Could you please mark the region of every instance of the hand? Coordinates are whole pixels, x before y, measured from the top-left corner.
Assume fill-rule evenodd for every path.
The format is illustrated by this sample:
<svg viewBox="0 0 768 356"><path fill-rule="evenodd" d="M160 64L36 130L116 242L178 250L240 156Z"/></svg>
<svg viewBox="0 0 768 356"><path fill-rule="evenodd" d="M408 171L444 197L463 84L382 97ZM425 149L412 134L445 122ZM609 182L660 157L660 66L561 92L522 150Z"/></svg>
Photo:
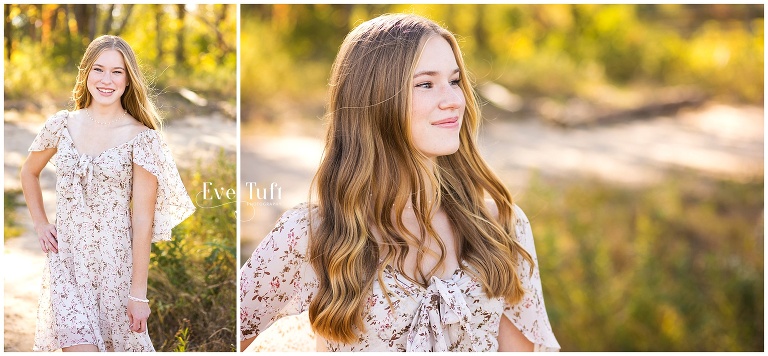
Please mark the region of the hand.
<svg viewBox="0 0 768 356"><path fill-rule="evenodd" d="M57 235L56 226L52 224L48 223L42 223L44 224L35 225L35 228L41 248L44 253L51 252L58 253Z"/></svg>
<svg viewBox="0 0 768 356"><path fill-rule="evenodd" d="M147 320L151 312L148 303L140 302L129 300L128 303L128 316L130 324L129 328L132 332L143 333L147 331Z"/></svg>

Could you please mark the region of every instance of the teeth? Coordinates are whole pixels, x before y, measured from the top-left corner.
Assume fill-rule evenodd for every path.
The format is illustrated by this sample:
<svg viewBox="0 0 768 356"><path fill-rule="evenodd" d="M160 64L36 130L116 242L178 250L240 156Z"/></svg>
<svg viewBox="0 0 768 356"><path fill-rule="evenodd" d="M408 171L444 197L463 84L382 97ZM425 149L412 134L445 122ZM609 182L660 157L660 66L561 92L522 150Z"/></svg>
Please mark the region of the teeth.
<svg viewBox="0 0 768 356"><path fill-rule="evenodd" d="M106 93L111 93L115 91L111 89L110 89L97 89L101 92Z"/></svg>

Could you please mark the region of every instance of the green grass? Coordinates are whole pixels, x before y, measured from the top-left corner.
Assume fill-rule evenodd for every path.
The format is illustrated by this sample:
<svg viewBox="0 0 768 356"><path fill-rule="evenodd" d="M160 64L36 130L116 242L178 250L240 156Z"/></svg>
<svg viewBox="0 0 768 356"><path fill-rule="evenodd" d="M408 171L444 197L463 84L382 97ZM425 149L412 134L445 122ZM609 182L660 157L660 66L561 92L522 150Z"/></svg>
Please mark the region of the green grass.
<svg viewBox="0 0 768 356"><path fill-rule="evenodd" d="M19 201L22 199L22 191L18 189L13 190L8 190L4 191L4 241L21 235L24 231L24 229L19 222L17 208L25 205Z"/></svg>
<svg viewBox="0 0 768 356"><path fill-rule="evenodd" d="M224 352L235 351L236 339L236 225L235 214L236 204L227 200L220 201L214 198L199 206L194 214L173 230L173 241L153 244L148 285L148 292L152 314L149 321L149 332L158 351L179 351ZM193 201L205 182L213 182L215 186L236 187L236 171L234 155L222 153L213 164L200 165L193 171L182 171L182 178Z"/></svg>
<svg viewBox="0 0 768 356"><path fill-rule="evenodd" d="M518 201L530 219L535 237L548 312L556 335L564 351L762 351L764 347L764 286L763 282L764 194L763 179L742 183L713 180L686 174L679 174L655 186L639 189L619 188L593 181L550 181L536 178Z"/></svg>

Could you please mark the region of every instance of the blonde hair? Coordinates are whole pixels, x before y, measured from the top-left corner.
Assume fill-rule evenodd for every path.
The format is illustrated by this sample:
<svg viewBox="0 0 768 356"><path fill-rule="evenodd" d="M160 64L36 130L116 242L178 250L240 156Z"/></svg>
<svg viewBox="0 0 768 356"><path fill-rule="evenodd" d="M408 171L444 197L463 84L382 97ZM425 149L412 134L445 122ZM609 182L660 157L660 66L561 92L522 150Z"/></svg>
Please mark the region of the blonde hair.
<svg viewBox="0 0 768 356"><path fill-rule="evenodd" d="M476 275L486 294L492 297L503 296L511 303L519 302L524 292L516 271L521 257L533 265L531 257L516 240L511 195L479 155L475 142L480 118L478 103L468 81L465 67L455 36L428 19L414 15L389 14L364 22L347 35L333 64L330 81L330 99L326 117L329 122L324 155L313 182L313 190L317 196L317 212L309 214L312 228L308 256L321 284L310 304L309 315L313 330L327 339L348 343L358 340L355 329L362 331L364 303L377 275L381 289L387 291L382 282L383 267L392 263L402 272L409 246L423 246L426 238L435 237L441 249L438 266L429 272L421 269L424 252L417 253L417 270L414 282L424 285L445 259L446 250L430 223L431 211L438 206L444 208L455 232L460 261L465 261L476 270L467 272ZM460 85L466 100L466 108L460 133L460 147L456 153L438 158L434 169L429 170L424 163L424 156L414 147L409 128L413 75L424 43L432 36L440 36L450 43L460 70ZM420 227L420 236L409 233L401 219L405 206L411 202ZM498 207L498 220L494 218L484 202L487 193ZM433 191L426 191L424 182L428 178ZM380 242L371 234L375 229L380 235ZM437 200L431 203L426 198L435 196ZM410 192L410 196L402 195L399 191Z"/></svg>
<svg viewBox="0 0 768 356"><path fill-rule="evenodd" d="M93 40L87 48L80 62L76 83L72 92L72 97L75 104L75 110L86 108L92 103L92 96L87 87L87 78L95 62L102 53L107 50L116 50L121 54L125 63L128 77L128 85L121 98L122 107L132 116L149 128L157 130L161 127L161 118L154 104L149 97L149 89L141 72L134 52L125 40L117 36L103 35Z"/></svg>

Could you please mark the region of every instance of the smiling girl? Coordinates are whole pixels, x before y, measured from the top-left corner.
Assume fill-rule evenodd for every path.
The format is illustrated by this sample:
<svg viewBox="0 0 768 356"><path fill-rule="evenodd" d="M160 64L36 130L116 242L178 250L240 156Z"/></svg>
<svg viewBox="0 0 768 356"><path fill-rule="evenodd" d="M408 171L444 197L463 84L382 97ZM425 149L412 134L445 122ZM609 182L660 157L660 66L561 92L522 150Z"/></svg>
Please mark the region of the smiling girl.
<svg viewBox="0 0 768 356"><path fill-rule="evenodd" d="M151 242L171 239L171 229L192 214L194 207L182 183L169 150L159 133L160 118L148 96L148 89L132 49L123 39L115 36L101 36L90 43L80 63L76 84L73 90L74 111L60 111L48 119L29 149L30 153L21 170L22 187L42 251L47 255L39 304L34 351L155 351L146 329L150 310L147 297L147 279ZM56 221L52 225L48 220L44 207L39 175L51 158L56 167Z"/></svg>
<svg viewBox="0 0 768 356"><path fill-rule="evenodd" d="M321 351L506 351L559 350L545 309L531 228L523 211L514 204L510 193L478 154L476 143L480 114L455 37L432 21L413 15L384 15L358 25L344 40L332 69L327 117L329 124L324 155L314 181L317 201L299 206L285 213L241 270L241 348L246 348L256 337L280 317L307 311Z"/></svg>

